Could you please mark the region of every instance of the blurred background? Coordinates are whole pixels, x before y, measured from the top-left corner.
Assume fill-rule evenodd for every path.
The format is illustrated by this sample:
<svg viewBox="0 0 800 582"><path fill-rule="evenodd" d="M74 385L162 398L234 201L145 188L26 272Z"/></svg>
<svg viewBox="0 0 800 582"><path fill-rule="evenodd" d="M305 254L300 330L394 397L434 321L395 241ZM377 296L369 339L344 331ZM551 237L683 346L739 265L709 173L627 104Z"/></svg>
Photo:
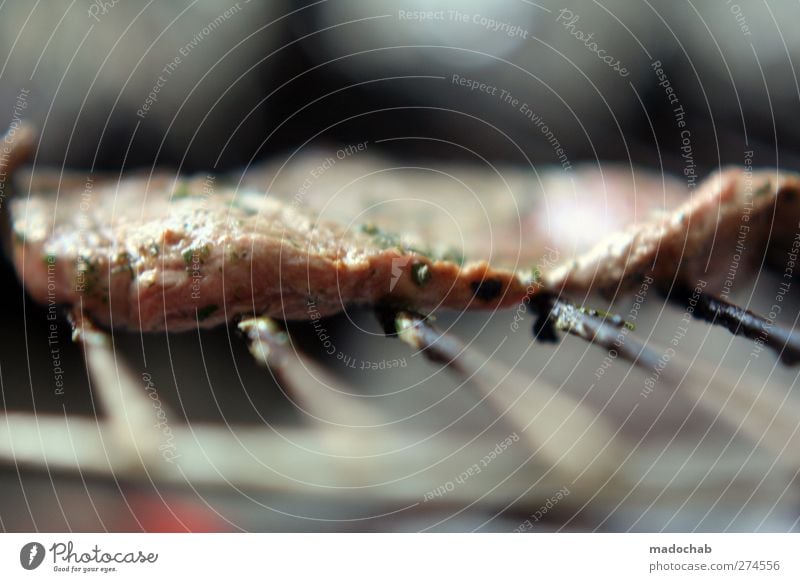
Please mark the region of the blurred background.
<svg viewBox="0 0 800 582"><path fill-rule="evenodd" d="M116 173L156 167L184 173L229 172L326 152L364 142L370 144L358 170L390 164L482 171L490 163L517 175L534 169L568 176L575 167L641 169L663 176L673 189L687 189L720 166L745 164L789 170L800 168L799 88L795 61L800 58L797 2L583 1L378 1L258 2L221 0L36 2L8 0L0 8L0 124L7 126L20 116L40 131L33 167ZM625 420L647 374L619 361L597 380L605 353L569 337L556 346L532 345L528 333L517 333L492 358L551 383L622 431L637 448L638 461L617 460L635 486L597 501L576 494L561 500L526 530L797 530L799 513L796 474L692 400L662 389L639 402L632 423ZM519 499L541 476L541 466L519 447L483 475L472 498L425 500L426 489L412 490L404 500L382 497L380 485L331 498L323 473L316 483L292 486L292 463L274 470L289 475L285 488L263 490L222 482L207 486L98 476L4 460L0 473L0 527L9 531L41 530L198 531L210 530L317 531L516 530L549 500L547 489L537 499ZM408 365L389 370L354 370L323 354L313 328L300 322L288 325L297 347L389 417L397 429L430 438L450 433L454 449L481 435L492 445L510 434L475 393L395 340L375 338L379 328L368 311L354 310L325 322L339 347L365 360L401 360ZM196 334L162 335L115 334L116 349L140 375L144 355L162 401L176 411L172 424L203 422L278 427L300 425L303 416L270 375L250 360L243 340L227 329ZM80 348L63 341L65 393L55 394L47 347L46 310L27 299L12 265L3 262L3 330L0 353L3 405L7 411L94 418L97 413ZM789 399L798 374L766 355L746 363L751 345L695 321L681 351L750 384ZM440 314L440 326L491 354L508 326L508 314ZM667 345L682 314L653 294L636 325L642 334ZM765 273L736 281L735 298L768 311L778 279ZM433 489L454 476L422 462L396 476L424 473ZM780 321L793 326L798 302L793 289ZM482 457L472 452L454 466L466 469ZM632 299L621 297L613 307L627 314ZM634 205L636 191L615 193ZM69 326L64 319L58 335L69 338ZM315 463L299 452L294 464ZM0 422L0 440L13 441ZM331 174L317 188L337 183Z"/></svg>

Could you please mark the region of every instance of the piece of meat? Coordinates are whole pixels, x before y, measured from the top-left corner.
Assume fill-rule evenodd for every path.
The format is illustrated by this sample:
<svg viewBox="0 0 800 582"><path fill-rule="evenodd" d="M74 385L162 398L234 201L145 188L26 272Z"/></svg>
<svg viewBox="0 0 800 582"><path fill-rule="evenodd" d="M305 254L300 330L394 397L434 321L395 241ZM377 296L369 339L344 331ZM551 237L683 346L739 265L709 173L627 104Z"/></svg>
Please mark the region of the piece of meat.
<svg viewBox="0 0 800 582"><path fill-rule="evenodd" d="M791 241L796 228L798 180L793 176L731 170L711 178L689 199L677 181L641 170L581 167L572 172L452 167L445 170L403 166L376 157L318 154L223 177L178 177L164 172L119 179L38 171L18 183L31 186L31 195L11 203L15 263L30 294L42 303L80 305L99 323L132 329L177 331L213 326L239 315L270 316L285 319L311 319L335 313L352 304L372 305L382 301L423 310L513 307L542 289L580 293L625 291L649 272L663 288L702 276L716 282L726 270L747 205L748 258L772 240L771 250ZM778 200L779 220L771 221Z"/></svg>
<svg viewBox="0 0 800 582"><path fill-rule="evenodd" d="M267 315L287 319L308 319L332 314L351 304L374 304L381 300L431 309L440 306L459 309L505 307L518 302L525 294L526 283L509 270L492 269L482 260L464 266L408 249L382 233L318 220L307 212L262 193L218 187L210 179L187 179L174 182L165 176L141 177L101 183L88 180L82 189L66 193L42 192L28 198L14 200L11 206L15 263L30 295L42 303L79 305L97 321L108 326L141 329L179 331L201 326L213 326L241 314Z"/></svg>
<svg viewBox="0 0 800 582"><path fill-rule="evenodd" d="M316 216L343 224L373 223L385 232L401 233L413 246L432 248L437 254L451 254L471 260L484 259L493 266L516 270L529 270L541 265L543 258L566 262L586 252L612 232L657 218L686 200L686 190L679 180L643 169L612 164L575 166L571 171L551 167L539 168L452 165L412 166L364 152L343 157L342 151L314 152L253 168L242 176L240 188L271 192L288 203L306 208Z"/></svg>
<svg viewBox="0 0 800 582"><path fill-rule="evenodd" d="M722 289L727 292L766 258L768 266L783 268L798 232L800 216L797 175L781 171L730 168L711 175L691 194L679 178L614 164L576 166L570 173L554 168L522 170L518 168L430 168L408 167L362 153L343 158L325 153L261 167L247 174L242 183L279 192L295 191L295 198L315 211L342 223L360 215L369 217L372 208L375 222L389 231L415 232L420 239L463 248L465 257L485 259L492 265L518 270L531 265L538 266L549 289L584 295L598 291L609 297L633 289L649 273L664 291L675 285L693 289L699 280L706 281L708 293Z"/></svg>
<svg viewBox="0 0 800 582"><path fill-rule="evenodd" d="M120 179L40 170L19 180L20 185L31 185L32 194L11 204L15 263L30 295L44 304L80 305L100 324L135 329L176 331L216 325L241 314L264 315L286 319L308 319L335 313L352 304L373 304L382 301L418 309L489 309L515 306L538 286L532 280L561 261L562 254L584 251L612 228L627 224L659 205L651 199L638 206L608 192L632 190L632 177L623 171L582 169L567 177L551 170L537 177L519 170L504 169L499 188L497 175L462 167L439 173L448 179L431 183L431 170L402 168L399 174L378 170L386 162L375 157L365 161L327 156L305 156L287 166L267 165L238 176L180 178L163 172ZM638 177L646 192L657 192L662 178ZM445 210L451 221L420 208L419 204ZM342 191L342 184L358 185Z"/></svg>
<svg viewBox="0 0 800 582"><path fill-rule="evenodd" d="M608 237L586 254L547 273L546 280L549 287L570 292L592 289L610 295L633 289L648 272L663 289L679 288L692 289L701 281L707 285L706 292L729 288L735 280L760 267L762 262L782 270L789 280L796 276L794 265L800 240L800 175L766 170L750 172L731 167L713 175L703 182L691 199L661 218L629 227Z"/></svg>

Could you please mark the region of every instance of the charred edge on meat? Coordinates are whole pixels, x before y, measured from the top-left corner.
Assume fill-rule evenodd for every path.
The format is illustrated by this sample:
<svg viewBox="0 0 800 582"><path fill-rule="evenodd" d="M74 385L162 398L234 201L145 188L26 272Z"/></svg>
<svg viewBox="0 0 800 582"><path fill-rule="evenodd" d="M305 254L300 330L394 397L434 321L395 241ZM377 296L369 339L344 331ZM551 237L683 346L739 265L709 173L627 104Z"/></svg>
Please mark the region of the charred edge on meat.
<svg viewBox="0 0 800 582"><path fill-rule="evenodd" d="M411 268L411 274L412 280L418 287L422 288L428 283L431 278L431 273L429 265L425 263L414 263Z"/></svg>
<svg viewBox="0 0 800 582"><path fill-rule="evenodd" d="M542 292L531 297L531 305L536 314L533 326L533 336L535 340L544 343L556 343L560 340L554 324L553 310L556 304L557 298L550 293Z"/></svg>
<svg viewBox="0 0 800 582"><path fill-rule="evenodd" d="M483 301L488 302L492 301L498 297L502 291L503 287L501 280L496 279L486 279L479 281L475 281L470 284L475 297Z"/></svg>
<svg viewBox="0 0 800 582"><path fill-rule="evenodd" d="M216 305L208 305L198 309L197 312L197 317L198 321L203 321L207 319L216 312L220 308Z"/></svg>

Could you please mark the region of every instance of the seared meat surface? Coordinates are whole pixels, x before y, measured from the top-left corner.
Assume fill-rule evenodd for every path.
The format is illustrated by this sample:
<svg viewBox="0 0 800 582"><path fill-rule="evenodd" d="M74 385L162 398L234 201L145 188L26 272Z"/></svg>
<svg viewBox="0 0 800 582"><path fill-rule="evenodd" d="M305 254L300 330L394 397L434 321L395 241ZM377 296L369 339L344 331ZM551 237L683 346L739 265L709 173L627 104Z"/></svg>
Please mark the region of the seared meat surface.
<svg viewBox="0 0 800 582"><path fill-rule="evenodd" d="M700 280L708 284L708 291L724 289L754 270L767 266L777 268L789 281L796 276L794 265L800 242L800 175L766 170L747 172L732 167L708 177L689 200L662 217L612 233L585 255L548 273L548 284L566 291L582 291L588 288L609 294L627 291L636 286L645 274L650 272L664 290L676 287L693 288Z"/></svg>
<svg viewBox="0 0 800 582"><path fill-rule="evenodd" d="M780 261L797 230L800 181L793 175L732 170L713 175L690 198L678 181L627 168L579 169L567 174L552 170L540 173L506 169L497 173L462 168L437 173L447 179L432 182L430 169L384 166L380 159L341 160L325 165L331 156L305 156L286 165L266 165L233 177L179 177L166 173L115 178L38 171L17 183L31 186L31 194L12 201L13 256L28 292L41 303L77 305L99 323L120 328L178 331L213 326L243 314L284 319L308 319L333 314L355 304L371 305L383 301L420 310L514 308L527 296L545 289L581 294L625 291L650 272L660 286L693 285L701 277L719 287L732 255L744 264L768 250Z"/></svg>
<svg viewBox="0 0 800 582"><path fill-rule="evenodd" d="M313 318L337 312L349 304L372 304L384 299L421 308L449 307L458 309L504 307L518 302L525 294L526 283L509 270L493 270L480 261L461 267L458 263L406 248L401 242L368 226L346 226L316 219L313 215L262 192L217 187L213 180L200 178L174 181L165 176L145 176L105 182L86 181L83 188L65 192L44 192L12 202L14 260L29 293L40 302L78 305L100 323L115 327L177 331L218 324L240 314L265 315L287 319Z"/></svg>

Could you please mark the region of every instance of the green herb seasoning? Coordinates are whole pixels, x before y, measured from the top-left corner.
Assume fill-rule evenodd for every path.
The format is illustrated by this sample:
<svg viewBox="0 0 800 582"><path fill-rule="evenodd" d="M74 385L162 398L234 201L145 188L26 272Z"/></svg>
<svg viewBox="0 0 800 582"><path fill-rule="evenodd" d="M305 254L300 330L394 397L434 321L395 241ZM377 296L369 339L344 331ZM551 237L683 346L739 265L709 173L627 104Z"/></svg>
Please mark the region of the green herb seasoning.
<svg viewBox="0 0 800 582"><path fill-rule="evenodd" d="M186 198L190 196L190 191L187 183L183 182L179 182L176 186L173 192L172 196L172 200L177 200Z"/></svg>
<svg viewBox="0 0 800 582"><path fill-rule="evenodd" d="M132 264L133 257L127 252L120 252L115 257L111 271L111 276L114 276L120 273L128 272L132 280L135 276Z"/></svg>
<svg viewBox="0 0 800 582"><path fill-rule="evenodd" d="M772 189L772 185L769 181L756 190L754 193L754 197L761 197L769 194Z"/></svg>
<svg viewBox="0 0 800 582"><path fill-rule="evenodd" d="M80 293L85 297L97 296L97 294L100 289L100 276L98 266L92 259L81 255L76 259L76 269L77 273L75 279L76 291Z"/></svg>
<svg viewBox="0 0 800 582"><path fill-rule="evenodd" d="M197 263L201 264L205 263L209 256L211 251L210 246L208 244L198 247L191 247L182 252L182 257L187 267L191 267L193 263L197 262Z"/></svg>
<svg viewBox="0 0 800 582"><path fill-rule="evenodd" d="M428 264L424 263L414 263L411 268L411 273L412 281L419 287L424 287L428 283L431 278L431 272Z"/></svg>
<svg viewBox="0 0 800 582"><path fill-rule="evenodd" d="M214 313L218 310L218 305L208 305L198 309L197 314L198 321L203 321L210 317Z"/></svg>

